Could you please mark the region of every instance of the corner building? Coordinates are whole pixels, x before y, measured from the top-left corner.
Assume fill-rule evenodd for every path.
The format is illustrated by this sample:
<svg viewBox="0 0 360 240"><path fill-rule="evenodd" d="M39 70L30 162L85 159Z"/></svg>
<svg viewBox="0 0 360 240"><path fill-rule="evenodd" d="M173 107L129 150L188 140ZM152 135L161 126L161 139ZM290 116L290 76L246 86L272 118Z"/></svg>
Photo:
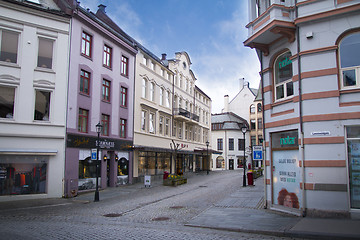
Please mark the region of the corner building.
<svg viewBox="0 0 360 240"><path fill-rule="evenodd" d="M264 137L266 147L265 162L266 189L265 194L267 206L273 209L290 212L300 215L309 215L324 216L337 214L349 217L359 214L360 201L360 83L360 5L358 1L344 0L326 1L261 0L249 0L248 38L243 45L256 49L261 65L261 76L265 132Z"/></svg>

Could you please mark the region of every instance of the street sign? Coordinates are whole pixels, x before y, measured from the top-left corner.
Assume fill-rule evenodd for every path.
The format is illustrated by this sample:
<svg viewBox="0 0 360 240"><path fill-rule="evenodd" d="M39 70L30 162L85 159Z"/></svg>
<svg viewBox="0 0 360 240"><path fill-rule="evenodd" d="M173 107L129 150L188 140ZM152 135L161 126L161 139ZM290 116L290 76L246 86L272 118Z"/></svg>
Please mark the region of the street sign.
<svg viewBox="0 0 360 240"><path fill-rule="evenodd" d="M91 160L97 160L97 149L92 149L91 152Z"/></svg>
<svg viewBox="0 0 360 240"><path fill-rule="evenodd" d="M262 146L253 146L253 160L262 160L263 158L263 151Z"/></svg>

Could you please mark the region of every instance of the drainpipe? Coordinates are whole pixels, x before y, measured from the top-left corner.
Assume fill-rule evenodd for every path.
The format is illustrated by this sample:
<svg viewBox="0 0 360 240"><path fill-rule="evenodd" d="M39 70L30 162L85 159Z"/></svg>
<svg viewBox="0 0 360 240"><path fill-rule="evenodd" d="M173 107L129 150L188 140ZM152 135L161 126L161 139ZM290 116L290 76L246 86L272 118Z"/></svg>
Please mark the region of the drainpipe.
<svg viewBox="0 0 360 240"><path fill-rule="evenodd" d="M301 85L302 87L301 75L301 71L300 52L301 48L300 47L300 38L299 27L298 24L296 27L297 51L298 75L298 79L299 103L299 113L300 123L299 121L300 127L300 142L301 140L300 149L300 159L302 163L301 167L302 172L301 173L303 186L302 184L302 214L304 218L306 215L306 205L305 184L305 171L304 162L305 158L304 151L304 140L303 121L302 100L302 90ZM299 18L298 17L298 11L297 0L295 0L295 19Z"/></svg>
<svg viewBox="0 0 360 240"><path fill-rule="evenodd" d="M267 209L267 186L266 182L267 176L266 171L267 173L266 164L266 147L264 143L266 143L265 127L265 123L264 104L264 91L263 72L263 58L262 51L259 51L260 55L260 67L261 67L260 71L261 81L262 107L262 121L263 125L262 130L263 140L263 144L262 142L263 148L264 174L264 196L265 204L264 208Z"/></svg>

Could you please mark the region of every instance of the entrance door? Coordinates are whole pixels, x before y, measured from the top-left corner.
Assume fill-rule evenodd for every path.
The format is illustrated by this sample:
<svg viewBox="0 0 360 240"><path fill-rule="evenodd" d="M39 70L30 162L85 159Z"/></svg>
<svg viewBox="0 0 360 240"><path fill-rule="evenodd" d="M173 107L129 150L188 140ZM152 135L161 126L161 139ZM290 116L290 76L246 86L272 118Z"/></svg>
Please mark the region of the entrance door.
<svg viewBox="0 0 360 240"><path fill-rule="evenodd" d="M234 160L233 159L229 159L229 170L234 170Z"/></svg>

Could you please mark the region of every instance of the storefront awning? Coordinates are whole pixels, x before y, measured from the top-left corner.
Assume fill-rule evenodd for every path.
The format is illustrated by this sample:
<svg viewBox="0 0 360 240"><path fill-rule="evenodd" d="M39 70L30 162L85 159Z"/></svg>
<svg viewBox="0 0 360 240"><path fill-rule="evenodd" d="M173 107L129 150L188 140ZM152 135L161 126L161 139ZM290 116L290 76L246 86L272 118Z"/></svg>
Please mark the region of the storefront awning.
<svg viewBox="0 0 360 240"><path fill-rule="evenodd" d="M0 154L3 155L48 155L46 156L52 155L56 155L58 151L57 149L0 149Z"/></svg>
<svg viewBox="0 0 360 240"><path fill-rule="evenodd" d="M197 148L199 149L194 149L195 152L199 152L204 153L206 154L207 152L213 154L222 154L222 152L220 151L215 150L211 149L203 148Z"/></svg>

